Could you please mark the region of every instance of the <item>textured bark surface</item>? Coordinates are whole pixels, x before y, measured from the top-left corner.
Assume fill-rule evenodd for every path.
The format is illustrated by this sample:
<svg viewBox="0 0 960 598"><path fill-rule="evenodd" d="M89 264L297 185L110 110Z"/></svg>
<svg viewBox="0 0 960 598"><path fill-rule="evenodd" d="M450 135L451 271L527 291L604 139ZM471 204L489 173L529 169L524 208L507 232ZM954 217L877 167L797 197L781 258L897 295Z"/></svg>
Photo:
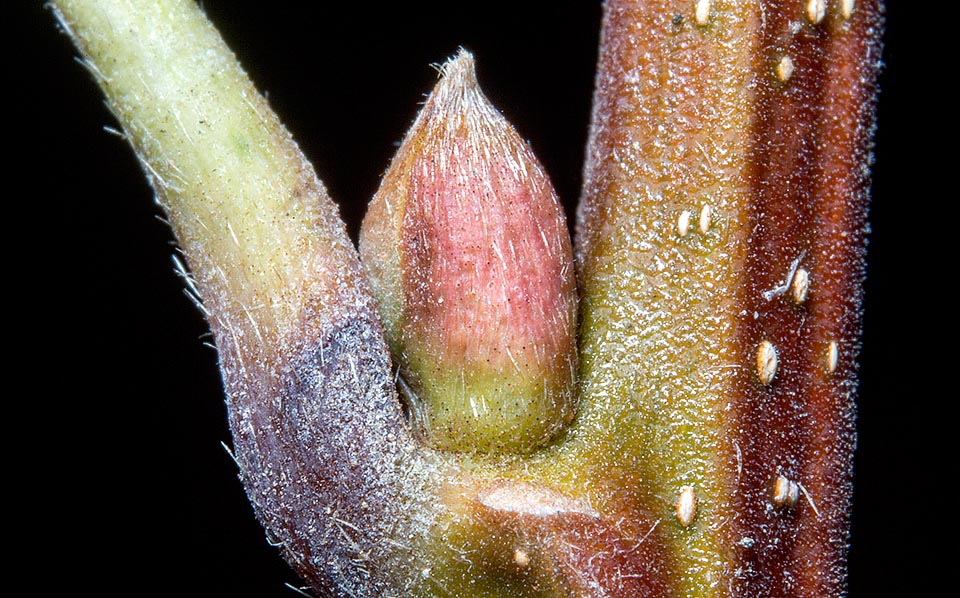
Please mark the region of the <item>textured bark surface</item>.
<svg viewBox="0 0 960 598"><path fill-rule="evenodd" d="M726 532L732 545L738 546L745 573L736 591L749 595L770 589L786 594L836 595L844 591L855 434L855 404L863 279L865 270L866 224L876 81L879 64L880 8L876 2L858 2L847 17L838 3L830 4L822 21L814 25L809 19L795 32L797 16L793 10L768 10L760 28L756 67L760 72L780 56L791 56L794 73L785 81L767 76L758 86L758 118L753 126L750 179L753 201L748 216L750 253L742 274L741 299L744 310L737 336L741 363L750 363L759 342L766 339L778 349L779 363L773 383L759 388L751 372L742 370L734 387L740 399L734 407L741 425L726 442L726 454L742 458L742 473L733 488L735 518ZM799 485L800 497L794 508L770 509L774 476L783 475ZM789 281L790 289L778 292Z"/></svg>
<svg viewBox="0 0 960 598"><path fill-rule="evenodd" d="M609 388L612 404L629 404L645 420L638 428L650 468L648 483L663 495L688 483L697 497L696 531L669 539L682 564L678 590L685 593L751 595L835 595L843 593L854 438L854 403L865 242L865 219L876 79L879 66L880 7L875 3L763 3L746 5L700 2L692 15L690 3L611 2L607 5L592 136L579 223L578 253L584 296L584 379L586 395ZM624 389L621 372L605 371L601 364L622 363L624 349L633 356L638 382ZM779 475L794 493L785 500L774 495Z"/></svg>

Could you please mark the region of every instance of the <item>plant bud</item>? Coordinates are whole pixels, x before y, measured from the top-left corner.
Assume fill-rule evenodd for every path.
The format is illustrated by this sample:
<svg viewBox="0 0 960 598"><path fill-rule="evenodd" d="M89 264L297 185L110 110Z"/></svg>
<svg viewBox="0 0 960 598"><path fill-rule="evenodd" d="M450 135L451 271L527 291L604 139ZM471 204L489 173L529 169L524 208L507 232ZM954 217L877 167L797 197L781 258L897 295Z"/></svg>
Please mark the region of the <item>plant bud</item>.
<svg viewBox="0 0 960 598"><path fill-rule="evenodd" d="M472 55L463 50L443 66L441 78L403 142L369 208L361 230L360 251L401 376L415 428L428 443L440 449L475 452L527 452L548 443L573 417L576 398L576 292L571 245L563 211L546 174L525 142L478 89Z"/></svg>

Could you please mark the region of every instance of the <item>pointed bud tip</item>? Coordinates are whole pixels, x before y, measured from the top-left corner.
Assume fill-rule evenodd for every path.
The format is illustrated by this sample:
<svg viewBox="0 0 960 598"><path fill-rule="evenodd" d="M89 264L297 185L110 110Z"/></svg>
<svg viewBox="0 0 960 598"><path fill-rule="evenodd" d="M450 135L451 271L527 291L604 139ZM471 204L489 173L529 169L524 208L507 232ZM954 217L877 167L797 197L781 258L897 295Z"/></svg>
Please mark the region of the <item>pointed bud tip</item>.
<svg viewBox="0 0 960 598"><path fill-rule="evenodd" d="M439 66L441 81L447 81L452 85L456 85L460 87L478 87L477 83L474 58L472 53L461 47L456 55L449 58L446 62Z"/></svg>
<svg viewBox="0 0 960 598"><path fill-rule="evenodd" d="M437 67L440 77L408 135L413 141L418 136L424 141L438 141L454 138L463 143L488 144L493 136L515 134L513 128L485 96L477 80L474 57L469 51L461 48L458 53Z"/></svg>

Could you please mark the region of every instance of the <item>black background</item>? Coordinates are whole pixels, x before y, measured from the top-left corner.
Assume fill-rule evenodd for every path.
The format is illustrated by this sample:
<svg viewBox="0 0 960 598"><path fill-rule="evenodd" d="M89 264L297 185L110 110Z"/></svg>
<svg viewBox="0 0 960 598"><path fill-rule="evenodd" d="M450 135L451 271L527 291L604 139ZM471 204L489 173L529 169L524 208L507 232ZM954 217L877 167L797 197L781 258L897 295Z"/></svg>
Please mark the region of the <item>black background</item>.
<svg viewBox="0 0 960 598"><path fill-rule="evenodd" d="M8 58L5 219L8 337L6 426L10 469L8 492L17 505L10 521L27 527L10 547L41 571L12 573L57 593L83 587L108 594L166 591L199 596L295 596L284 584L299 582L264 539L220 441L229 442L214 352L203 345L206 324L184 295L171 263L172 239L130 149L102 126L115 124L90 76L72 59L76 54L41 3L26 2L6 21L13 44ZM206 10L319 172L353 230L419 104L436 79L430 64L440 62L462 45L476 54L480 81L489 97L530 141L571 210L578 195L595 66L600 7L596 2L400 2L385 8L356 3L233 2L207 0ZM934 399L922 381L949 378L951 348L936 349L921 335L926 319L950 330L949 264L928 242L950 231L951 212L927 187L929 143L921 139L932 113L917 66L922 48L904 3L890 3L878 128L862 360L849 595L894 594L930 579L921 573L931 542L924 532L950 509L941 480L949 471L927 472L925 438L935 434L920 414L956 398L952 387ZM941 264L941 279L925 279L923 264Z"/></svg>

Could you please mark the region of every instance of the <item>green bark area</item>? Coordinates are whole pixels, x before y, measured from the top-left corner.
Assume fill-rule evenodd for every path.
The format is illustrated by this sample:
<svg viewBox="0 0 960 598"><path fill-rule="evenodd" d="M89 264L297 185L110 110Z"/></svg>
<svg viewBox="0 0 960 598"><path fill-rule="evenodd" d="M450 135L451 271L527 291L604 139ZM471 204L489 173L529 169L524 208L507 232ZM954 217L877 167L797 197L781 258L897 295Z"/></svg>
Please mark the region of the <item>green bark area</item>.
<svg viewBox="0 0 960 598"><path fill-rule="evenodd" d="M205 301L215 314L224 308L252 325L251 333L282 332L298 310L297 289L312 259L345 264L356 259L334 206L294 142L247 77L224 42L193 1L152 2L65 0L54 3L57 13L79 47L106 95L110 106L131 141L185 251Z"/></svg>

